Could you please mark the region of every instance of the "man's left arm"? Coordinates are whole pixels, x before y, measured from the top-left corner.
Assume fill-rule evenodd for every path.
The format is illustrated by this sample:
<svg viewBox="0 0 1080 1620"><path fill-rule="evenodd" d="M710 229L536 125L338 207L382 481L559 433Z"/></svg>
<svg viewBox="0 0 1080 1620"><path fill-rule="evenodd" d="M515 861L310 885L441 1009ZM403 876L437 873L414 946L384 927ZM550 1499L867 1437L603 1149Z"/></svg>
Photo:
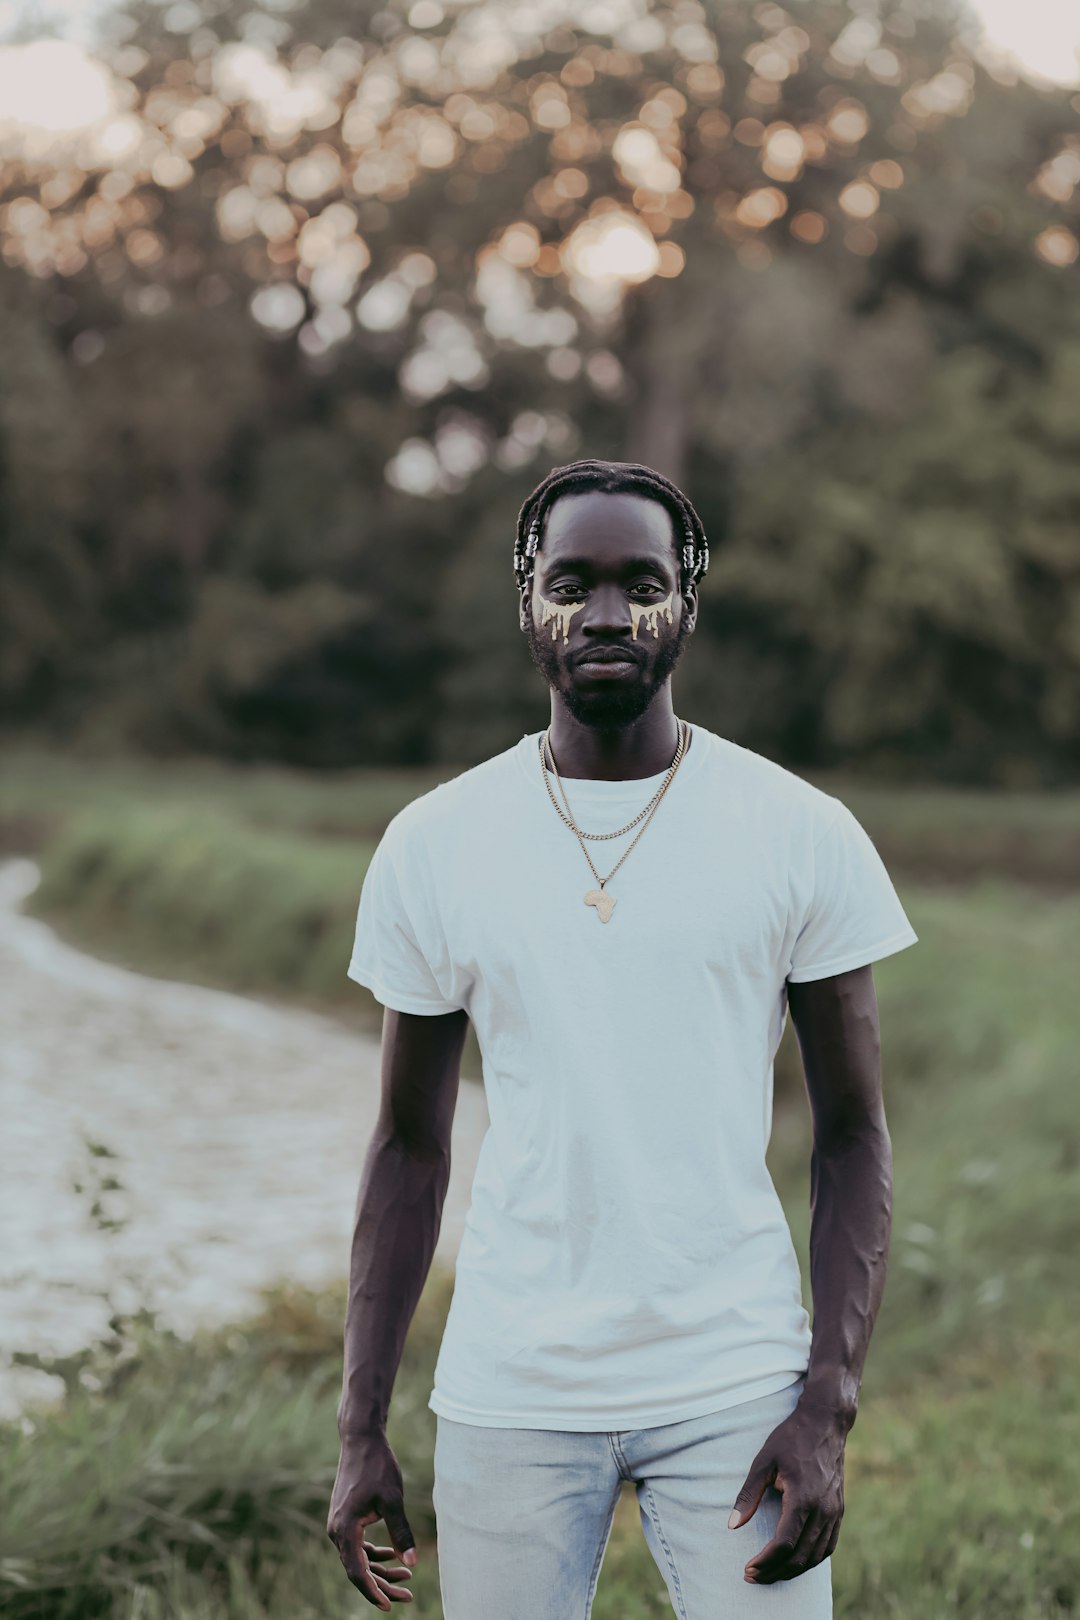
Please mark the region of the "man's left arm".
<svg viewBox="0 0 1080 1620"><path fill-rule="evenodd" d="M800 1047L812 1117L810 1269L813 1300L812 1342L804 1389L794 1411L770 1436L755 1459L735 1505L744 1524L769 1483L784 1493L784 1506L775 1538L746 1565L747 1576L765 1584L799 1575L832 1553L843 1513L843 1458L847 1434L855 1420L862 1373L875 1318L884 1292L892 1213L892 1154L882 1095L878 1009L871 964L827 978L788 984L788 1005Z"/></svg>
<svg viewBox="0 0 1080 1620"><path fill-rule="evenodd" d="M789 1008L800 1046L812 1117L810 1268L813 1309L812 1343L802 1405L821 1405L850 1429L856 1417L859 1388L874 1323L884 1291L892 1212L892 1156L882 1094L879 1016L871 965L832 978L788 985Z"/></svg>

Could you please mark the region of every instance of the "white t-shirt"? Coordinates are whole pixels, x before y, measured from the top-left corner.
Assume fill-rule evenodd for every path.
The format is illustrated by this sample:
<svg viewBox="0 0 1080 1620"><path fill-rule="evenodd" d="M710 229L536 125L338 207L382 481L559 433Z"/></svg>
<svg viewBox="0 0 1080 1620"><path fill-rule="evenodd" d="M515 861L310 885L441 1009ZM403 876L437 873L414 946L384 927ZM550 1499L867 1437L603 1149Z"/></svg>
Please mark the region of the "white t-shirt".
<svg viewBox="0 0 1080 1620"><path fill-rule="evenodd" d="M429 1409L479 1426L596 1430L638 1429L695 1417L787 1388L807 1370L811 1337L797 1257L765 1156L772 1126L773 1060L787 1019L787 984L834 975L900 951L917 940L874 844L844 803L769 759L697 725L675 777L638 843L606 888L618 903L606 924L583 896L597 885L577 839L552 808L541 772L537 732L408 803L389 823L363 880L349 976L397 1011L438 1014L464 1007L477 1033L490 1124L482 1142ZM646 805L665 777L628 781L563 778L573 818L588 833L616 830ZM587 844L599 873L608 874L642 824L617 839Z"/></svg>

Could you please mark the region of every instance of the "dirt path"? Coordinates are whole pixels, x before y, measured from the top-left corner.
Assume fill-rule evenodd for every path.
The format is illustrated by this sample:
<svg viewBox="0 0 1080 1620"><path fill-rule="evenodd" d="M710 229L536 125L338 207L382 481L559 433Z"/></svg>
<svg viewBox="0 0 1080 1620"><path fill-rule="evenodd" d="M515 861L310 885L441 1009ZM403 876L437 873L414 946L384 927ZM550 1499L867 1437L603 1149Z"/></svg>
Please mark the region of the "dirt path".
<svg viewBox="0 0 1080 1620"><path fill-rule="evenodd" d="M141 1293L172 1327L229 1320L255 1300L259 1286L281 1278L316 1285L345 1275L358 1180L378 1111L379 1043L327 1018L204 988L149 978L98 961L67 945L45 923L22 914L21 904L39 881L35 863L17 858L0 864L0 1299L0 1409L7 1411L54 1386L44 1375L10 1367L13 1349L61 1352L77 1349L108 1322L102 1289L126 1307ZM452 1172L436 1260L453 1266L487 1116L482 1086L462 1081L454 1126ZM106 1195L104 1210L126 1221L119 1231L98 1230L73 1182L93 1186L93 1166L116 1173L124 1191ZM91 1159L83 1133L116 1153L116 1160Z"/></svg>

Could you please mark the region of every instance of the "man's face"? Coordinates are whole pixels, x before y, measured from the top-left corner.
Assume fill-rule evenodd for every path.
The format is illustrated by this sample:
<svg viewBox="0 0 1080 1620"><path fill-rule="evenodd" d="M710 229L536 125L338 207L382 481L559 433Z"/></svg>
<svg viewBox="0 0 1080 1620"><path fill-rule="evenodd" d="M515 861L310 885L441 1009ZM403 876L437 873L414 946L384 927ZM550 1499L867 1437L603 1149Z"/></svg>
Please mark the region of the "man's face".
<svg viewBox="0 0 1080 1620"><path fill-rule="evenodd" d="M641 717L670 676L696 623L697 601L693 584L680 595L680 574L672 536L672 516L661 502L640 494L587 491L559 496L547 514L546 529L534 558L535 574L521 592L520 613L532 660L578 722L595 727L622 727ZM623 654L621 663L589 663L591 654Z"/></svg>

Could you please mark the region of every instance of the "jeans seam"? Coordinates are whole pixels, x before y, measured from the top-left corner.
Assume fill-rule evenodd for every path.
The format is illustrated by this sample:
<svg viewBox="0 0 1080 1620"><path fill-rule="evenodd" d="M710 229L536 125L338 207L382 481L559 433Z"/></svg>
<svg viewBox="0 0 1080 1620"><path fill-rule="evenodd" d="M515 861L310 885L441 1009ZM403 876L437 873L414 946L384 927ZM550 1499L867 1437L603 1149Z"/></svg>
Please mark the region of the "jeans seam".
<svg viewBox="0 0 1080 1620"><path fill-rule="evenodd" d="M660 1543L666 1556L675 1590L678 1611L683 1620L688 1620L687 1613L683 1600L681 1585L670 1547L663 1533L657 1508L650 1486L645 1481L645 1492L650 1514Z"/></svg>
<svg viewBox="0 0 1080 1620"><path fill-rule="evenodd" d="M609 1536L620 1494L616 1491L613 1496L606 1526L600 1539L587 1593L585 1609L585 1617L589 1616L594 1598L603 1557Z"/></svg>
<svg viewBox="0 0 1080 1620"><path fill-rule="evenodd" d="M620 1479L627 1481L632 1480L632 1472L622 1451L619 1441L619 1435L617 1431L608 1431L609 1445Z"/></svg>

